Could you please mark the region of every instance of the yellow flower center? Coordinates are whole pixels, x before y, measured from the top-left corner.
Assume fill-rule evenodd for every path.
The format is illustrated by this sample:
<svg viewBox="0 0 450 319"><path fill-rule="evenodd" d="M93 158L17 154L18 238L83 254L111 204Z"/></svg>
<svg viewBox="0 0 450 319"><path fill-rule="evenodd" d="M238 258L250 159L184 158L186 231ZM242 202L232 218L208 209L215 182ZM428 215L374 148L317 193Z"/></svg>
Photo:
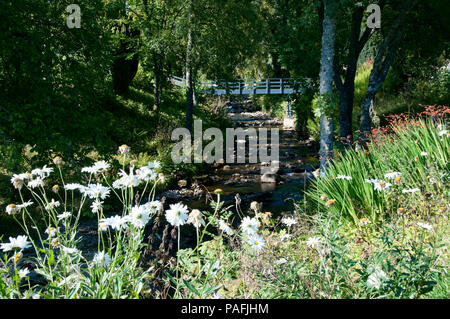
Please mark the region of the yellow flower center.
<svg viewBox="0 0 450 319"><path fill-rule="evenodd" d="M16 263L21 259L23 255L21 254L23 253L18 252L20 253L16 253L14 257Z"/></svg>
<svg viewBox="0 0 450 319"><path fill-rule="evenodd" d="M254 241L254 244L257 245L260 243L258 241Z"/></svg>
<svg viewBox="0 0 450 319"><path fill-rule="evenodd" d="M9 204L8 207L12 209L13 209L17 206L14 204Z"/></svg>

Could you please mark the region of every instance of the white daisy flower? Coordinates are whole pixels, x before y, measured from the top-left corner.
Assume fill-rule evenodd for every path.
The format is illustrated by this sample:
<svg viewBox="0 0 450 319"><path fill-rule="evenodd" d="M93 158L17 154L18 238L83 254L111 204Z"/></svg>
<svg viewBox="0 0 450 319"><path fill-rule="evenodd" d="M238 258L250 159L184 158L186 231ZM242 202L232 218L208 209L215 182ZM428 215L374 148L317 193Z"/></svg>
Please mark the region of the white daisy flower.
<svg viewBox="0 0 450 319"><path fill-rule="evenodd" d="M404 189L403 188L402 193L406 194L404 193L415 193L420 191L420 189L418 188L415 188L411 189Z"/></svg>
<svg viewBox="0 0 450 319"><path fill-rule="evenodd" d="M127 218L122 218L122 217L118 215L107 218L101 219L100 222L99 226L100 228L100 224L106 225L111 227L112 229L119 230L123 228L127 228L126 223L128 221Z"/></svg>
<svg viewBox="0 0 450 319"><path fill-rule="evenodd" d="M49 237L54 237L56 235L57 231L58 230L54 227L48 227L45 231L46 235L47 233Z"/></svg>
<svg viewBox="0 0 450 319"><path fill-rule="evenodd" d="M65 185L65 189L71 191L76 190L80 190L82 193L86 188L86 187L77 183L70 183Z"/></svg>
<svg viewBox="0 0 450 319"><path fill-rule="evenodd" d="M92 166L96 168L98 173L106 172L111 166L110 164L103 160L102 161L98 161Z"/></svg>
<svg viewBox="0 0 450 319"><path fill-rule="evenodd" d="M161 168L161 163L158 161L151 161L153 162L148 162L148 168L152 169L156 169Z"/></svg>
<svg viewBox="0 0 450 319"><path fill-rule="evenodd" d="M32 201L29 201L25 202L23 204L17 205L18 209L21 210L30 206L34 204L33 203Z"/></svg>
<svg viewBox="0 0 450 319"><path fill-rule="evenodd" d="M431 231L433 230L433 226L431 224L419 222L417 224L418 226L427 230Z"/></svg>
<svg viewBox="0 0 450 319"><path fill-rule="evenodd" d="M20 269L18 272L19 278L24 278L28 276L30 272L28 269L29 268L22 268L24 269Z"/></svg>
<svg viewBox="0 0 450 319"><path fill-rule="evenodd" d="M106 268L110 265L111 261L111 257L106 252L102 251L103 252L96 253L94 256L93 261L94 265L99 266Z"/></svg>
<svg viewBox="0 0 450 319"><path fill-rule="evenodd" d="M109 188L98 183L96 184L91 184L87 187L81 191L83 193L92 199L99 199L99 198L103 199L103 200L109 196L110 190Z"/></svg>
<svg viewBox="0 0 450 319"><path fill-rule="evenodd" d="M144 181L147 182L153 181L157 180L158 176L158 174L152 169L147 166L145 166L140 168L137 175L139 179Z"/></svg>
<svg viewBox="0 0 450 319"><path fill-rule="evenodd" d="M316 236L317 237L311 237L307 240L306 245L311 248L316 249L321 245L321 238Z"/></svg>
<svg viewBox="0 0 450 319"><path fill-rule="evenodd" d="M98 199L97 199L90 205L92 213L96 214L100 212L102 210L103 206L103 202Z"/></svg>
<svg viewBox="0 0 450 319"><path fill-rule="evenodd" d="M372 289L376 289L379 290L384 282L387 280L388 280L388 278L386 274L383 270L379 269L378 269L375 271L370 275L369 276L366 285L367 283L368 288Z"/></svg>
<svg viewBox="0 0 450 319"><path fill-rule="evenodd" d="M53 198L45 207L46 210L49 211L47 210L52 210L60 206L60 202L59 201L55 201Z"/></svg>
<svg viewBox="0 0 450 319"><path fill-rule="evenodd" d="M393 184L383 181L379 181L378 183L374 183L374 189L378 191L382 191L389 190L389 189L392 185Z"/></svg>
<svg viewBox="0 0 450 319"><path fill-rule="evenodd" d="M35 169L31 171L31 175L35 176L39 176L42 179L44 179L50 175L54 170L54 169L45 165L44 166L42 169Z"/></svg>
<svg viewBox="0 0 450 319"><path fill-rule="evenodd" d="M426 157L430 155L426 152L421 152L421 154L419 154L423 157Z"/></svg>
<svg viewBox="0 0 450 319"><path fill-rule="evenodd" d="M386 178L392 180L402 175L402 173L398 172L390 172L392 173L388 173L384 175L385 177Z"/></svg>
<svg viewBox="0 0 450 319"><path fill-rule="evenodd" d="M247 216L243 219L240 226L243 232L249 235L252 235L256 233L258 229L260 224L258 220L255 218L251 218Z"/></svg>
<svg viewBox="0 0 450 319"><path fill-rule="evenodd" d="M195 210L192 210L188 217L187 223L189 224L189 223L193 225L194 227L199 228L203 225L204 226L205 226L205 222L203 218L203 214L197 209L193 209Z"/></svg>
<svg viewBox="0 0 450 319"><path fill-rule="evenodd" d="M257 211L259 208L259 203L255 201L253 201L252 203L251 201L250 208L252 210Z"/></svg>
<svg viewBox="0 0 450 319"><path fill-rule="evenodd" d="M290 240L292 236L291 234L284 234L280 236L280 239L281 241Z"/></svg>
<svg viewBox="0 0 450 319"><path fill-rule="evenodd" d="M126 172L122 170L118 173L121 177L113 183L113 187L117 189L123 189L133 187L140 185L142 181L140 180L138 176L134 174L132 166L130 169L130 173L129 174L125 173Z"/></svg>
<svg viewBox="0 0 450 319"><path fill-rule="evenodd" d="M91 166L90 166L82 168L81 171L83 173L96 174L100 172L100 168L95 166L95 165Z"/></svg>
<svg viewBox="0 0 450 319"><path fill-rule="evenodd" d="M265 246L265 240L260 236L256 234L253 234L248 240L248 242L254 250L259 251L261 251Z"/></svg>
<svg viewBox="0 0 450 319"><path fill-rule="evenodd" d="M27 173L24 173L20 174L14 174L11 178L11 182L16 189L21 190L24 184L25 180L27 180L31 178L31 174Z"/></svg>
<svg viewBox="0 0 450 319"><path fill-rule="evenodd" d="M360 225L363 227L367 226L370 222L367 218L361 218L360 221Z"/></svg>
<svg viewBox="0 0 450 319"><path fill-rule="evenodd" d="M28 182L28 187L33 188L33 189L38 187L42 187L44 186L44 182L43 181L40 177L36 177L36 178Z"/></svg>
<svg viewBox="0 0 450 319"><path fill-rule="evenodd" d="M161 202L159 201L150 201L152 202L147 202L144 206L153 213L156 213L162 210L163 208L163 206Z"/></svg>
<svg viewBox="0 0 450 319"><path fill-rule="evenodd" d="M171 204L169 210L167 210L165 215L168 222L173 226L180 226L185 224L188 218L188 208L184 205L182 203L178 203L176 204Z"/></svg>
<svg viewBox="0 0 450 319"><path fill-rule="evenodd" d="M295 224L297 224L297 222L294 218L290 217L286 217L281 220L282 223L289 227Z"/></svg>
<svg viewBox="0 0 450 319"><path fill-rule="evenodd" d="M24 249L30 247L31 243L28 241L28 237L24 235L22 235L15 238L11 237L9 237L9 243L4 243L0 244L0 249L1 249L5 252L18 249Z"/></svg>
<svg viewBox="0 0 450 319"><path fill-rule="evenodd" d="M218 223L219 229L223 232L231 236L232 234L233 236L233 229L223 220L219 220Z"/></svg>
<svg viewBox="0 0 450 319"><path fill-rule="evenodd" d="M124 144L120 146L119 149L119 153L123 155L124 154L126 154L130 152L131 150L131 148L125 144Z"/></svg>
<svg viewBox="0 0 450 319"><path fill-rule="evenodd" d="M284 264L288 261L284 258L282 258L277 260L276 259L275 264L280 265Z"/></svg>
<svg viewBox="0 0 450 319"><path fill-rule="evenodd" d="M8 204L10 205L6 206L5 212L9 215L12 215L18 212L19 211L19 207L17 205L13 204Z"/></svg>
<svg viewBox="0 0 450 319"><path fill-rule="evenodd" d="M131 211L130 215L126 216L125 218L132 224L136 227L139 228L144 228L148 223L150 219L150 211L144 206L146 205L142 205L140 206L134 206Z"/></svg>
<svg viewBox="0 0 450 319"><path fill-rule="evenodd" d="M71 216L71 212L63 212L62 214L58 215L57 216L58 220L62 220L67 218Z"/></svg>
<svg viewBox="0 0 450 319"><path fill-rule="evenodd" d="M108 230L109 226L108 224L104 222L100 222L98 227L98 231L104 232Z"/></svg>
<svg viewBox="0 0 450 319"><path fill-rule="evenodd" d="M61 246L62 251L67 254L74 254L78 252L80 251L76 248L70 248L63 246Z"/></svg>

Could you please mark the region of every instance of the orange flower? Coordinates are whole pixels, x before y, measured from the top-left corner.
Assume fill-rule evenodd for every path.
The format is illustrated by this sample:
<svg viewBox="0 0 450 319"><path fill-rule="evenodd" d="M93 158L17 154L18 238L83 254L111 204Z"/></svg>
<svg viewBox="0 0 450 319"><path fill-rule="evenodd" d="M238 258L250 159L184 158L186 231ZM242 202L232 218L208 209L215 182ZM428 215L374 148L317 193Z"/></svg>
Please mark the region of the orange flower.
<svg viewBox="0 0 450 319"><path fill-rule="evenodd" d="M328 207L330 207L335 205L336 204L336 200L334 199L330 199L332 200L329 200L324 204Z"/></svg>

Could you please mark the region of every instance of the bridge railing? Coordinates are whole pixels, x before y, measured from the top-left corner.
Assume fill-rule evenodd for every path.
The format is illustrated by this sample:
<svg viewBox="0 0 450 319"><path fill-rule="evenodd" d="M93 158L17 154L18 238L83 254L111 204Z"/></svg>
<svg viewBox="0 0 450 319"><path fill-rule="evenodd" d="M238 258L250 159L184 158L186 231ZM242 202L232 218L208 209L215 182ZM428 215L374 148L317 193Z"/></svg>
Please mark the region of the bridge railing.
<svg viewBox="0 0 450 319"><path fill-rule="evenodd" d="M235 81L203 82L198 82L196 86L197 90L203 93L217 95L222 95L226 94L235 95L260 94L291 94L302 91L301 82L295 79L289 78L269 78L265 79L239 79ZM181 87L185 86L185 79L178 77L172 77L172 81L174 85Z"/></svg>

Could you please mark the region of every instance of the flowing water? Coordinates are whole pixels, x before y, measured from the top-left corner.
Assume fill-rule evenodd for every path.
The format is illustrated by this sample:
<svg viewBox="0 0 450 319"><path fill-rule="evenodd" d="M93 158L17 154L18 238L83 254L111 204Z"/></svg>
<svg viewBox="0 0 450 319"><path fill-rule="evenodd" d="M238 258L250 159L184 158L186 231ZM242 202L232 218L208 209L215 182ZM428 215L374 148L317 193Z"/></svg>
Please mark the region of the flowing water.
<svg viewBox="0 0 450 319"><path fill-rule="evenodd" d="M283 128L283 122L273 118L260 111L251 111L251 103L228 103L228 116L234 128L240 127L245 129L255 128L257 132L259 128L279 128L279 169L276 175L276 182L267 182L261 181L261 166L266 164L261 162L254 164L248 162L248 145L246 151L246 162L241 164L217 163L212 165L210 174L196 177L189 188L182 187L178 190L167 191L163 195L171 201L181 200L191 208L206 209L210 206L205 202L207 191L211 193L217 189L222 189L222 198L226 204L235 206L237 197L243 211L247 210L250 202L256 201L262 204L262 210L271 212L276 215L286 212L291 212L294 208L294 202L302 199L302 195L312 177L312 172L318 168L317 151L310 140L298 141L294 130L287 128ZM269 135L268 143L272 142Z"/></svg>

